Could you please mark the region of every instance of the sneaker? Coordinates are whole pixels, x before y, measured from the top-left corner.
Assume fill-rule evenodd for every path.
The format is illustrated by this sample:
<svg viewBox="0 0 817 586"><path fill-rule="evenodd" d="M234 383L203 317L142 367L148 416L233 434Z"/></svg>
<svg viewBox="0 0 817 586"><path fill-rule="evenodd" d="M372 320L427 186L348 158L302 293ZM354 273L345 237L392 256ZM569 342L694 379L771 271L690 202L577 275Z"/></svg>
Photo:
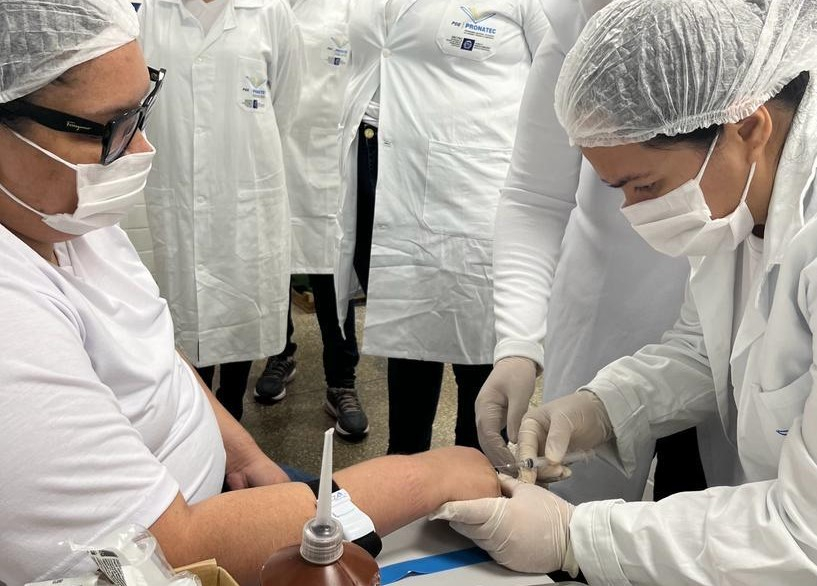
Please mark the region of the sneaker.
<svg viewBox="0 0 817 586"><path fill-rule="evenodd" d="M273 404L283 399L286 395L286 384L290 382L294 379L296 372L296 364L293 356L270 356L262 374L259 378L255 386L254 397L257 402L267 404Z"/></svg>
<svg viewBox="0 0 817 586"><path fill-rule="evenodd" d="M356 440L363 439L369 433L369 426L367 417L360 403L356 390L348 388L335 388L329 387L327 391L324 406L327 412L337 419L335 427L336 431L347 440Z"/></svg>

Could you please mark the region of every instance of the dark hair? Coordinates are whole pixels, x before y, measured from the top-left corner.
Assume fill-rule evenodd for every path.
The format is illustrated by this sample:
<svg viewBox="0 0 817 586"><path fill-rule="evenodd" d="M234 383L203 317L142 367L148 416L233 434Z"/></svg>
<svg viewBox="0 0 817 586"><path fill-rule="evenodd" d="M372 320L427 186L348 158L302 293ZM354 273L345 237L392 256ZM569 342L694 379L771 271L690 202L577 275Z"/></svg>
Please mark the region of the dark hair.
<svg viewBox="0 0 817 586"><path fill-rule="evenodd" d="M668 148L681 143L689 144L702 150L708 149L722 125L713 125L706 128L697 129L689 133L670 136L660 134L644 143L649 147L659 149ZM803 71L785 85L777 95L769 101L791 112L796 111L805 93L810 79L809 71Z"/></svg>

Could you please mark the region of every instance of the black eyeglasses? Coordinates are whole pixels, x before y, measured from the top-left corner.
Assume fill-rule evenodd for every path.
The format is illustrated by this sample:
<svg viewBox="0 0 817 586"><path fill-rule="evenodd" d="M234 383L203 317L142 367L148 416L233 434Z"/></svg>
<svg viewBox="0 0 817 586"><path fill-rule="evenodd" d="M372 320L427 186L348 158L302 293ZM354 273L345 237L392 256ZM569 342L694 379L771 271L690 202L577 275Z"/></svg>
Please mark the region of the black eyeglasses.
<svg viewBox="0 0 817 586"><path fill-rule="evenodd" d="M118 115L105 124L101 124L82 118L22 101L0 104L0 111L13 115L27 118L37 123L57 131L101 137L102 147L101 164L108 165L120 157L124 153L138 130L143 129L164 79L166 70L149 68L150 81L156 84L139 107Z"/></svg>

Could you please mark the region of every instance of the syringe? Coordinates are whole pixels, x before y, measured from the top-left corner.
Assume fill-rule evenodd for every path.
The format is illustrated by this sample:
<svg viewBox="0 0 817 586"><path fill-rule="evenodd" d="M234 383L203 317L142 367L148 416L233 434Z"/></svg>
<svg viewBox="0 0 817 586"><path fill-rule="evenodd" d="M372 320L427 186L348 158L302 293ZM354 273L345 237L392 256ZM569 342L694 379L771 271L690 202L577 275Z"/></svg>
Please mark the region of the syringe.
<svg viewBox="0 0 817 586"><path fill-rule="evenodd" d="M555 463L549 460L545 457L529 458L523 459L511 464L500 465L493 467L498 471L512 471L516 469L530 469L560 465L565 466L569 466L577 462L586 461L595 456L595 451L593 449L569 453L565 455L560 463Z"/></svg>

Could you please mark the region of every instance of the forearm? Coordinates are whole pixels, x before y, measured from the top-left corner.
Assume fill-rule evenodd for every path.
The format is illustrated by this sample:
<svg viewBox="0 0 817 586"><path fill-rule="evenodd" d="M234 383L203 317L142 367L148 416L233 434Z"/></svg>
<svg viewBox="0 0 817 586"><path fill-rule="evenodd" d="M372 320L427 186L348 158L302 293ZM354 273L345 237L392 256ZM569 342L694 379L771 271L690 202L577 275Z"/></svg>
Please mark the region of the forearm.
<svg viewBox="0 0 817 586"><path fill-rule="evenodd" d="M378 533L385 535L431 512L446 502L468 498L467 489L460 489L452 478L444 478L448 450L434 450L411 456L392 456L379 458L358 464L335 474L335 479L339 486L349 492L354 503L371 517Z"/></svg>
<svg viewBox="0 0 817 586"><path fill-rule="evenodd" d="M276 485L225 493L188 507L180 495L151 528L159 540L171 564L178 566L203 559L214 558L243 584L256 583L261 565L277 549L299 542L304 523L315 514L315 496L305 484L285 483ZM334 477L338 485L348 491L356 505L371 518L379 534L384 535L431 512L447 501L494 496L499 494L496 478L482 456L456 447L410 456L389 456L367 461L338 472ZM465 476L455 473L462 460L466 460ZM455 471L445 476L445 469Z"/></svg>
<svg viewBox="0 0 817 586"><path fill-rule="evenodd" d="M212 392L202 387L214 412L224 445L226 453L227 469L235 468L258 452L261 452L260 448L246 429L225 409ZM204 385L200 378L200 383Z"/></svg>

